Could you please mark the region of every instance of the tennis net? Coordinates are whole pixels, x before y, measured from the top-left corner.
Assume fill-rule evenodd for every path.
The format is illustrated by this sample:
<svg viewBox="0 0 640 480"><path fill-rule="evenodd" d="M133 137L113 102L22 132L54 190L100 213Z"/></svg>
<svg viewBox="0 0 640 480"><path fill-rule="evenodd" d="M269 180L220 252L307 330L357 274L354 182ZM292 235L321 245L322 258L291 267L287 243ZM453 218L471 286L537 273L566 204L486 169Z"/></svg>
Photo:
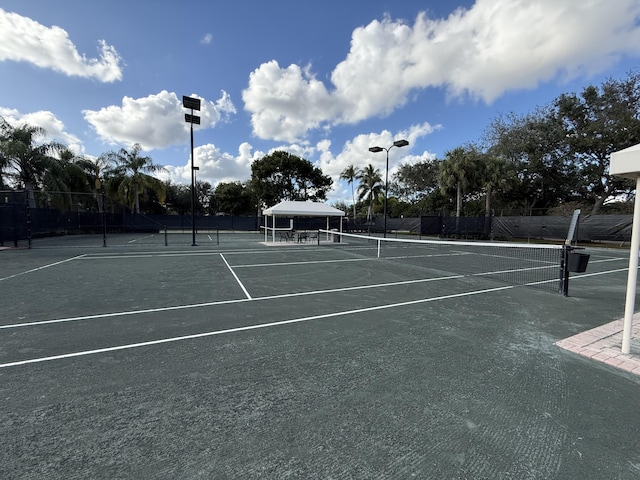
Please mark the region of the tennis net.
<svg viewBox="0 0 640 480"><path fill-rule="evenodd" d="M319 233L326 235L330 241L320 243L347 251L351 254L366 257L387 259L417 267L461 275L487 278L511 285L523 285L535 287L562 294L563 262L563 246L546 244L524 244L500 242L484 242L405 238L387 238L322 230Z"/></svg>

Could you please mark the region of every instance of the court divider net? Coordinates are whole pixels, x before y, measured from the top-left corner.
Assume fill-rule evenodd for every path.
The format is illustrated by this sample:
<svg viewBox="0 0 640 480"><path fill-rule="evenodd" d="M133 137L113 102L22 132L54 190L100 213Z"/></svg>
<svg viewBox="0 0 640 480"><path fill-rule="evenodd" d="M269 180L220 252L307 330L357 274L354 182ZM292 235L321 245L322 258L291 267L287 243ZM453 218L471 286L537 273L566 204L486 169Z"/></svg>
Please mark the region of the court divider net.
<svg viewBox="0 0 640 480"><path fill-rule="evenodd" d="M428 239L402 238L387 238L325 230L320 230L319 235L324 241L318 243L348 251L352 254L366 257L386 259L443 272L469 276L489 278L506 284L531 286L556 293L562 293L564 265L563 260L563 245L543 244L525 244L501 242L486 242Z"/></svg>

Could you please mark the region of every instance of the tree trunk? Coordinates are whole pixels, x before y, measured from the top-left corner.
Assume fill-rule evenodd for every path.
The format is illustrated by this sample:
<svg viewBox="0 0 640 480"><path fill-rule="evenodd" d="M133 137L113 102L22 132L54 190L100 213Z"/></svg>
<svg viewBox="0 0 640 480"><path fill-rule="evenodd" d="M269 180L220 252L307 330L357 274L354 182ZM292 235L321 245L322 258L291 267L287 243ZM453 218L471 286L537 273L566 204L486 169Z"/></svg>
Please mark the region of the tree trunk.
<svg viewBox="0 0 640 480"><path fill-rule="evenodd" d="M456 213L456 217L460 217L461 216L462 204L462 189L461 184L462 183L458 182L457 187L457 198Z"/></svg>
<svg viewBox="0 0 640 480"><path fill-rule="evenodd" d="M137 183L136 182L134 186L135 188L134 192L135 196L135 213L138 214L140 213L139 202L139 187Z"/></svg>
<svg viewBox="0 0 640 480"><path fill-rule="evenodd" d="M491 193L492 195L491 187L488 187L487 190L485 202L485 217L490 217L491 215Z"/></svg>
<svg viewBox="0 0 640 480"><path fill-rule="evenodd" d="M354 189L353 182L351 183L352 193L353 211L353 220L355 223L356 215L356 206L354 193Z"/></svg>
<svg viewBox="0 0 640 480"><path fill-rule="evenodd" d="M595 201L594 205L591 212L591 215L598 215L605 201L608 197L608 195L604 194L601 196L596 198Z"/></svg>
<svg viewBox="0 0 640 480"><path fill-rule="evenodd" d="M27 196L27 202L30 208L36 208L36 203L33 184L29 181L24 181L26 194Z"/></svg>

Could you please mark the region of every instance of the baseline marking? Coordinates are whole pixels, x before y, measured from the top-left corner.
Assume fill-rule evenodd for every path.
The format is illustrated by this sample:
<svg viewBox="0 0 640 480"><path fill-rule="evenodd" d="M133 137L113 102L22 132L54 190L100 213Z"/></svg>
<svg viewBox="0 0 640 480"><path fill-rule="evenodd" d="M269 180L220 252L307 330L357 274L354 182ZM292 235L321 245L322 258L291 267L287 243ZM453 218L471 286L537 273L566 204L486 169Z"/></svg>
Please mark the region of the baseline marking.
<svg viewBox="0 0 640 480"><path fill-rule="evenodd" d="M0 282L1 281L17 277L23 275L41 270L77 259L83 258L87 254L83 254L78 256L73 257L57 262L49 264L29 270L8 276L6 277L0 278Z"/></svg>
<svg viewBox="0 0 640 480"><path fill-rule="evenodd" d="M350 315L425 303L441 300L501 291L516 288L515 286L504 286L495 288L474 291L416 300L372 307L363 308L312 316L248 326L182 336L124 345L57 355L0 364L0 368L4 368L77 357L156 345L228 334L286 325L330 318L341 316Z"/></svg>
<svg viewBox="0 0 640 480"><path fill-rule="evenodd" d="M253 298L251 296L242 283L234 271L231 267L222 253L220 253L220 256L231 273L245 294L246 298L250 300Z"/></svg>

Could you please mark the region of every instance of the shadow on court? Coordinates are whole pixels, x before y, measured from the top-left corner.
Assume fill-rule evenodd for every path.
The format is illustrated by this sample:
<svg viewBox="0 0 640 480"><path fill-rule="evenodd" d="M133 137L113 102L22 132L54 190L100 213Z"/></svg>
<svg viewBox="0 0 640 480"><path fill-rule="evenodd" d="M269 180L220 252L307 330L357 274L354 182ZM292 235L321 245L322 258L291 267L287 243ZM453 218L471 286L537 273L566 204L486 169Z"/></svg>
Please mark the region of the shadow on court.
<svg viewBox="0 0 640 480"><path fill-rule="evenodd" d="M452 479L640 479L640 377L559 349L556 341L623 317L627 251L590 250L589 275L573 277L569 297L443 270L419 263L369 258L355 251L314 245L261 245L261 235L221 235L219 244L93 247L54 246L0 251L0 286L3 314L0 320L0 478L237 478L362 479L401 478Z"/></svg>

